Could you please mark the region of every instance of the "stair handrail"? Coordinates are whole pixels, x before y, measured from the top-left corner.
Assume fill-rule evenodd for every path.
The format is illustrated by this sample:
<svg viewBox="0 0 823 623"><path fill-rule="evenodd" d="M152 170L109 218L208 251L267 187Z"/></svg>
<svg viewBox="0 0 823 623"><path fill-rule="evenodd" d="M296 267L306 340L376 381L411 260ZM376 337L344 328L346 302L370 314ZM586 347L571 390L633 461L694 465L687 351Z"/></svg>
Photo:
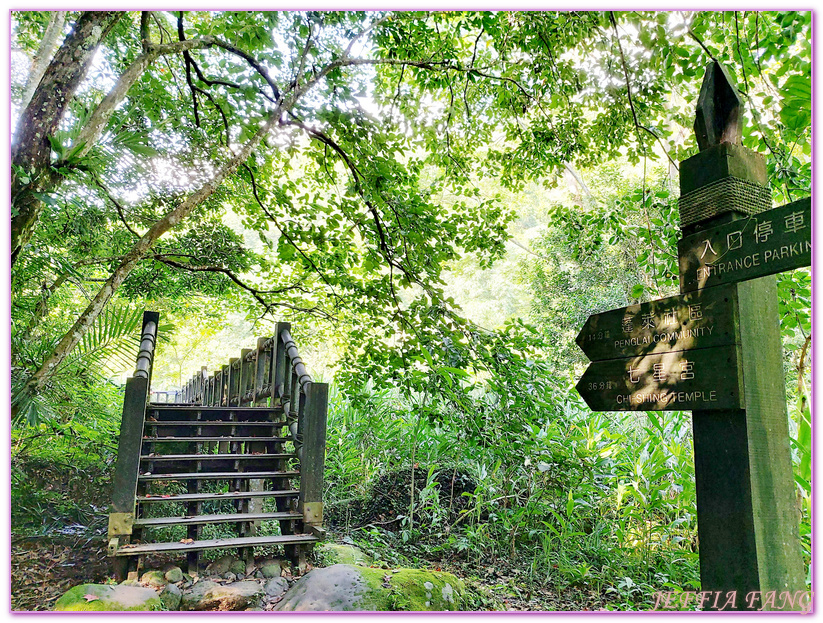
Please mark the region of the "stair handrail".
<svg viewBox="0 0 823 623"><path fill-rule="evenodd" d="M139 349L134 373L126 382L116 464L112 480L113 488L111 510L109 517L108 535L109 539L109 554L112 556L122 542L128 542L133 530L140 453L146 409L151 393L150 388L159 319L159 312L146 310L143 315Z"/></svg>

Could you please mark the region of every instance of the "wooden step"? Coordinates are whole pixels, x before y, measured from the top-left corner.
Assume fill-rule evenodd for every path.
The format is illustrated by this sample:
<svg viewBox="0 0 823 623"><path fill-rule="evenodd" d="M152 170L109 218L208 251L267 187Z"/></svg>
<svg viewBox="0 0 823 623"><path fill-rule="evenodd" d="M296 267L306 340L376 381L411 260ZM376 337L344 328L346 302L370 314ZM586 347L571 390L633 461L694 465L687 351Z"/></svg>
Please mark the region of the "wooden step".
<svg viewBox="0 0 823 623"><path fill-rule="evenodd" d="M166 495L154 494L136 497L137 502L141 503L162 502L185 502L202 501L223 500L244 499L264 497L293 497L299 494L299 490L270 490L266 491L231 492L221 493L209 493L175 494Z"/></svg>
<svg viewBox="0 0 823 623"><path fill-rule="evenodd" d="M289 437L250 436L187 436L183 437L167 436L160 437L152 436L144 436L142 440L145 442L204 442L260 442L271 441L281 443L287 442L293 440Z"/></svg>
<svg viewBox="0 0 823 623"><path fill-rule="evenodd" d="M155 543L120 546L114 556L124 556L143 555L151 553L172 552L184 552L208 549L248 547L271 545L305 544L319 542L319 538L310 534L294 534L296 535L243 537L193 541L189 543L176 542L170 543Z"/></svg>
<svg viewBox="0 0 823 623"><path fill-rule="evenodd" d="M175 426L186 427L203 426L201 427L218 426L264 427L281 427L288 424L284 421L244 421L222 420L204 420L158 420L156 421L146 420L145 425L155 427L170 427Z"/></svg>
<svg viewBox="0 0 823 623"><path fill-rule="evenodd" d="M147 409L148 413L154 412L163 413L176 412L183 413L212 412L224 414L230 412L238 414L248 414L283 413L282 406L268 407L243 407L233 406L229 407L223 406L208 406L185 404L187 405L177 405L160 403L158 404L150 404Z"/></svg>
<svg viewBox="0 0 823 623"><path fill-rule="evenodd" d="M186 407L193 406L192 403L185 403L163 402L148 402L148 408L150 409L158 407L170 407L168 408L177 407Z"/></svg>
<svg viewBox="0 0 823 623"><path fill-rule="evenodd" d="M207 472L185 473L170 473L166 474L160 473L149 473L138 475L138 481L169 480L201 480L210 479L214 480L254 479L285 478L300 476L298 471L265 471L261 472Z"/></svg>
<svg viewBox="0 0 823 623"><path fill-rule="evenodd" d="M141 455L141 461L198 461L219 460L242 459L285 459L297 457L294 453L239 453L235 454L227 453L222 454L161 454Z"/></svg>
<svg viewBox="0 0 823 623"><path fill-rule="evenodd" d="M303 519L303 515L295 512L272 512L270 513L249 513L217 514L179 517L153 518L139 518L134 521L134 527L154 527L184 525L243 522L250 521Z"/></svg>

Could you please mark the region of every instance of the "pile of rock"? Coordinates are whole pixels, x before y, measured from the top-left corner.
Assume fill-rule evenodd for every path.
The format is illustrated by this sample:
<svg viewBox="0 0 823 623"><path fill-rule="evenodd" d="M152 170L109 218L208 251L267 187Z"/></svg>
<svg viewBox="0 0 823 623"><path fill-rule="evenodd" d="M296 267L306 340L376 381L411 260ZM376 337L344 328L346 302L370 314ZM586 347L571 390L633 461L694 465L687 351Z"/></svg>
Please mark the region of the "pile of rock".
<svg viewBox="0 0 823 623"><path fill-rule="evenodd" d="M255 565L249 565L232 556L225 556L210 563L202 576L185 574L179 567L170 565L161 570L157 569L144 571L139 580L127 580L117 585L84 584L70 590L56 602L55 611L185 610L255 610L272 609L294 581L287 563L278 559L266 559Z"/></svg>
<svg viewBox="0 0 823 623"><path fill-rule="evenodd" d="M372 560L354 546L326 544L319 547L319 558L329 566L312 570L299 579L293 578L288 563L279 559L268 559L249 565L231 556L225 556L210 563L201 577L186 574L177 566L168 566L161 570L147 570L138 580L127 580L118 585L85 584L71 589L56 602L55 610L111 611L116 610L262 610L307 611L351 610L368 611L403 610L426 611L461 610L465 604L465 587L462 581L449 573L417 569L371 568Z"/></svg>

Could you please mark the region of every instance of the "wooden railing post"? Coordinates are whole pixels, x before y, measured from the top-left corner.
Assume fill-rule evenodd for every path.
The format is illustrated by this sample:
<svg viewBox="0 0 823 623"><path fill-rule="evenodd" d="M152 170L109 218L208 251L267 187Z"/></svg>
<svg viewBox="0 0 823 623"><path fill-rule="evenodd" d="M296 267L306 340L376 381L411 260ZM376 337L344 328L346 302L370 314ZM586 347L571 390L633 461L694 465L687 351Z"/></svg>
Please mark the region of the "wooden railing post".
<svg viewBox="0 0 823 623"><path fill-rule="evenodd" d="M239 365L238 396L238 406L243 406L248 392L253 382L252 362L248 360L248 356L253 352L252 349L241 349L241 355Z"/></svg>
<svg viewBox="0 0 823 623"><path fill-rule="evenodd" d="M159 312L145 311L143 317L140 348L134 374L126 383L118 447L117 461L113 477L113 494L108 528L109 554L113 555L122 540L127 542L132 534L135 515L135 505L144 422L147 404L150 394L150 385L159 316ZM119 567L116 570L117 575L125 575L124 569Z"/></svg>
<svg viewBox="0 0 823 623"><path fill-rule="evenodd" d="M302 458L300 464L300 498L304 524L307 528L320 527L323 521L323 479L325 459L326 429L328 402L328 384L308 382L304 386L305 404L302 409L299 431L302 435Z"/></svg>
<svg viewBox="0 0 823 623"><path fill-rule="evenodd" d="M291 323L277 322L274 343L274 360L272 366L271 378L272 394L273 401L271 406L275 406L274 399L276 398L282 406L284 397L288 396L288 392L285 386L286 381L290 376L289 364L284 342L282 336L284 331L290 331Z"/></svg>

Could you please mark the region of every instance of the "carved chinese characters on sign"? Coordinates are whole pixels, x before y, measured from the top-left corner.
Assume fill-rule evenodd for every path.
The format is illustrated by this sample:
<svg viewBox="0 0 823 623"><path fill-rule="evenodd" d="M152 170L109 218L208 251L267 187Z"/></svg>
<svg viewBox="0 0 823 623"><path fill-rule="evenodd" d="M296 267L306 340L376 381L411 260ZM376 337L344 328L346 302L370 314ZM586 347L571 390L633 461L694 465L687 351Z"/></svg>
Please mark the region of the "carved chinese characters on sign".
<svg viewBox="0 0 823 623"><path fill-rule="evenodd" d="M679 241L678 250L682 290L687 292L721 284L750 279L811 265L811 201L807 198L768 211L700 232Z"/></svg>
<svg viewBox="0 0 823 623"><path fill-rule="evenodd" d="M733 345L592 362L577 384L577 390L591 409L595 411L725 409L742 408L742 393L738 371L737 345Z"/></svg>
<svg viewBox="0 0 823 623"><path fill-rule="evenodd" d="M732 288L715 288L710 290L643 303L590 316L577 338L577 343L591 360L599 360L662 352L667 352L731 344L735 341L733 320L736 301L736 295Z"/></svg>

